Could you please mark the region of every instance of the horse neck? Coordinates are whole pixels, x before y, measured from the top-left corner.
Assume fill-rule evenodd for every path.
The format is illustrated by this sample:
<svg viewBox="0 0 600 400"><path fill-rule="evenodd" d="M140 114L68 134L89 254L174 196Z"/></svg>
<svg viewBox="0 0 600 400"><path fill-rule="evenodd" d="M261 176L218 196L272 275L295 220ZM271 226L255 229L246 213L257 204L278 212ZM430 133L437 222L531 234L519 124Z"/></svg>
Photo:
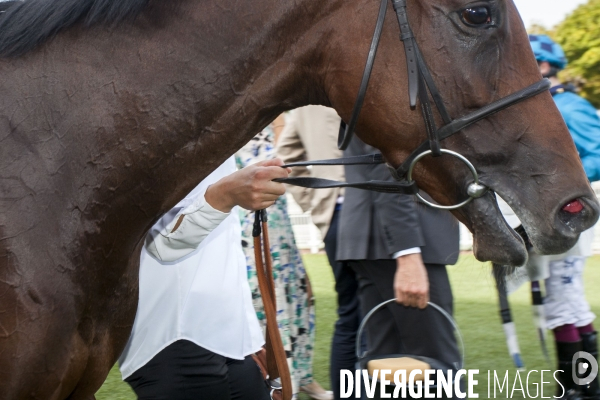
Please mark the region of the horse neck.
<svg viewBox="0 0 600 400"><path fill-rule="evenodd" d="M125 30L121 38L123 45L121 49L111 49L114 68L106 68L106 81L115 69L124 88L116 84L117 97L106 112L118 122L111 131L95 136L102 142L98 147L111 147L115 157L110 161L128 159L132 161L112 169L104 169L98 180L120 181L122 190L93 194L107 199L91 199L96 204L104 204L109 198L112 204L111 213L138 214L143 207L143 215L127 226L133 240L141 238L154 219L172 207L198 184L207 175L248 141L282 111L311 103L327 103L321 84L312 73L311 64L320 59L316 50L319 39L308 34L312 26L325 17L327 10L316 0L305 0L293 3L274 1L256 2L222 11L222 2L202 2L182 0L177 3L152 5L137 21L137 31ZM148 30L159 14L166 15L160 30ZM114 48L114 34L110 43L98 44ZM132 153L131 148L141 149Z"/></svg>

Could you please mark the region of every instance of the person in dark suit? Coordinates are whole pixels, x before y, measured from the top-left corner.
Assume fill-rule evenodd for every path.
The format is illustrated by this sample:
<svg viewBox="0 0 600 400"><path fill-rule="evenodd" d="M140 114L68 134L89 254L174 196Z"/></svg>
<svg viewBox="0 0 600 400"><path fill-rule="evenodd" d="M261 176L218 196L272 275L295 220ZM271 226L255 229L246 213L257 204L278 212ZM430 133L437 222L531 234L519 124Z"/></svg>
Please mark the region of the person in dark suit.
<svg viewBox="0 0 600 400"><path fill-rule="evenodd" d="M337 259L346 263L355 271L359 285L359 297L363 315L381 302L395 297L401 305L393 303L374 314L367 326L367 345L370 355L381 355L402 353L430 357L454 366L461 359L452 326L440 313L430 307L425 308L429 299L452 315L453 297L445 265L457 263L459 251L459 228L457 220L448 212L434 209L422 204L418 204L413 196L373 192L347 188L339 222ZM393 180L386 166L381 165L351 165L345 167L346 181L357 182L372 180ZM376 153L376 149L354 137L344 155L353 156Z"/></svg>

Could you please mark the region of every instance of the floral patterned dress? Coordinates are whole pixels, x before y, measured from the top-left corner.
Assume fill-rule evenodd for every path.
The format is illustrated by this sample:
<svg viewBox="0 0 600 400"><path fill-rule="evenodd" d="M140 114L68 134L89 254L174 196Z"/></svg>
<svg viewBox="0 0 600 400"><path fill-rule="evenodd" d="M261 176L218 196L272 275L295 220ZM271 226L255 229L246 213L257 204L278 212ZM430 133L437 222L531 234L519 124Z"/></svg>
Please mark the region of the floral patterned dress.
<svg viewBox="0 0 600 400"><path fill-rule="evenodd" d="M278 324L291 372L294 396L296 396L300 387L312 383L312 360L315 335L315 314L313 301L309 296L309 282L301 257L296 245L287 209L287 202L285 196L281 196L272 206L267 209L270 246L273 260L273 270L276 295ZM266 325L264 310L257 280L252 232L255 213L241 209L242 233L242 243L248 265L248 277L254 305L259 320L264 329ZM274 144L274 133L272 127L269 126L256 136L236 154L236 162L240 168L275 157Z"/></svg>

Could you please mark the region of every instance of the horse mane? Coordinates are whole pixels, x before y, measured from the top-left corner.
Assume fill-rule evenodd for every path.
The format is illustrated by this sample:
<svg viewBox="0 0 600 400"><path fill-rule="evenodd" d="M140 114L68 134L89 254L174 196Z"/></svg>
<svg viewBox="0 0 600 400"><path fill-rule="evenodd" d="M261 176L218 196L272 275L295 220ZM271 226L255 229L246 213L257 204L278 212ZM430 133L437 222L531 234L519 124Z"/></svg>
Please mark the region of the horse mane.
<svg viewBox="0 0 600 400"><path fill-rule="evenodd" d="M8 57L21 55L33 49L59 32L80 23L88 26L99 23L116 24L136 17L144 8L150 0L24 0L20 1L14 0L7 5L4 12L0 14L0 56Z"/></svg>

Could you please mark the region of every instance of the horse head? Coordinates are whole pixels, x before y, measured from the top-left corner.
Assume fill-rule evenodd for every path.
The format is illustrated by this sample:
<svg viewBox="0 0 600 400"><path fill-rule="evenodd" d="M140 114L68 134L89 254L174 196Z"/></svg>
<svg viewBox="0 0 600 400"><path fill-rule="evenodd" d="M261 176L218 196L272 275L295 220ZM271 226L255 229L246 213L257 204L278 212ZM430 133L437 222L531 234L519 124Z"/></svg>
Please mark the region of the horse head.
<svg viewBox="0 0 600 400"><path fill-rule="evenodd" d="M461 154L473 163L483 184L492 190L453 213L474 233L474 248L477 259L522 266L527 256L523 241L505 222L496 203L495 195L501 196L517 213L535 248L542 253L561 253L573 246L582 231L592 226L598 218L598 203L584 172L569 132L549 93L545 92L480 120L441 142L442 147ZM407 1L408 17L416 41L450 117L456 119L542 80L526 32L512 0L496 0L474 3L464 0L443 1ZM355 131L364 141L380 149L390 164L397 167L427 138L420 104L412 108L409 99L407 57L399 39L400 31L393 11L388 11L361 118ZM340 58L341 47L330 47L330 63L335 64L326 86L330 88L329 97L344 119L348 121L371 38L363 36L366 29L350 29L353 24L374 25L377 12L374 2L364 2L361 14L346 15L339 23L348 27L345 38L357 43L350 53ZM473 177L467 168L455 158L426 156L416 165L414 175L419 186L441 204L456 204L467 198L467 188ZM351 77L356 84L343 87L335 83L341 77ZM440 114L435 114L437 126L445 125ZM575 199L575 207L565 207Z"/></svg>

